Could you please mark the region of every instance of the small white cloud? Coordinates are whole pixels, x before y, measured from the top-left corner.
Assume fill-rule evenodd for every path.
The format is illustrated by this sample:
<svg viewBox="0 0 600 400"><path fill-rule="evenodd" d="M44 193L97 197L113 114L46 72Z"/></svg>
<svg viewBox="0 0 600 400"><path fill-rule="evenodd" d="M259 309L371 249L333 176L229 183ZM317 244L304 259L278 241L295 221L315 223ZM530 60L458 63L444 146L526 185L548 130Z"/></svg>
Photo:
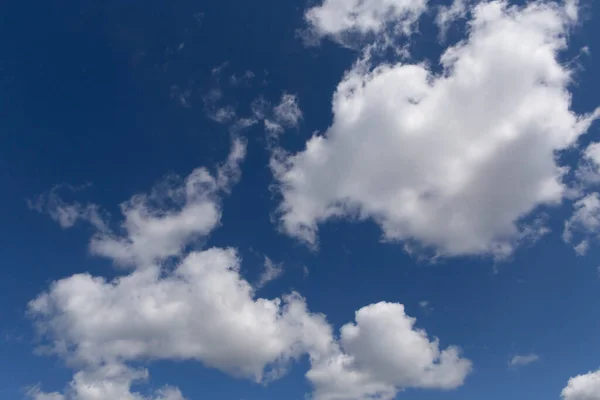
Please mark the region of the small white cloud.
<svg viewBox="0 0 600 400"><path fill-rule="evenodd" d="M63 228L65 229L73 227L79 221L84 221L89 223L100 231L105 231L108 229L105 221L105 217L98 206L94 204L90 204L84 205L78 202L68 203L60 196L59 191L64 190L72 192L76 192L88 186L77 187L69 185L57 185L48 192L37 196L31 200L27 200L27 204L30 209L47 214Z"/></svg>
<svg viewBox="0 0 600 400"><path fill-rule="evenodd" d="M178 388L165 387L156 391L152 396L144 396L139 393L130 391L132 384L148 379L148 371L143 369L139 370L134 370L119 364L108 364L97 368L82 370L76 373L68 388L65 390L65 394L55 393L44 393L37 386L27 392L28 397L34 400L106 400L110 399L129 400L185 400Z"/></svg>
<svg viewBox="0 0 600 400"><path fill-rule="evenodd" d="M324 0L320 5L311 8L305 12L305 19L309 27L305 35L307 40L317 40L322 37L329 37L343 44L349 44L349 36L353 35L364 36L370 34L379 34L391 25L393 26L392 31L408 34L412 31L414 25L426 8L427 0Z"/></svg>
<svg viewBox="0 0 600 400"><path fill-rule="evenodd" d="M585 150L582 155L582 157L575 173L576 177L581 183L584 186L596 185L600 183L600 143L591 143Z"/></svg>
<svg viewBox="0 0 600 400"><path fill-rule="evenodd" d="M513 367L520 366L522 366L530 364L539 360L539 356L535 354L529 354L525 355L518 355L514 356L509 362L509 365Z"/></svg>
<svg viewBox="0 0 600 400"><path fill-rule="evenodd" d="M582 240L581 242L574 247L574 249L577 255L582 256L586 254L589 248L589 241L587 240Z"/></svg>
<svg viewBox="0 0 600 400"><path fill-rule="evenodd" d="M431 305L429 301L425 300L419 302L419 307L423 310L427 312L429 312L433 311L433 307Z"/></svg>
<svg viewBox="0 0 600 400"><path fill-rule="evenodd" d="M569 379L567 386L562 390L561 395L564 400L600 400L600 371L590 372L586 374L577 376Z"/></svg>
<svg viewBox="0 0 600 400"><path fill-rule="evenodd" d="M440 6L435 21L438 26L440 30L440 36L442 39L445 38L448 29L451 24L456 20L461 18L465 18L468 10L467 7L467 0L454 0L450 6Z"/></svg>
<svg viewBox="0 0 600 400"><path fill-rule="evenodd" d="M277 264L273 262L270 258L265 256L264 269L260 276L258 281L256 284L256 288L259 289L265 286L267 283L276 279L283 273L283 268L281 264Z"/></svg>
<svg viewBox="0 0 600 400"><path fill-rule="evenodd" d="M347 324L341 328L339 344L332 344L327 354L311 353L311 369L306 375L315 387L314 399L319 400L365 400L369 399L392 400L400 390L409 388L452 389L462 385L471 368L471 361L460 357L457 347L440 350L437 340L430 341L426 332L415 328L415 319L408 317L404 312L404 308L401 304L381 302L362 308L356 312L356 322Z"/></svg>
<svg viewBox="0 0 600 400"><path fill-rule="evenodd" d="M228 61L223 62L223 63L216 67L212 68L212 72L211 70L213 76L218 77L222 72L222 71L228 67L229 63Z"/></svg>
<svg viewBox="0 0 600 400"><path fill-rule="evenodd" d="M594 192L578 200L573 204L574 210L572 215L564 224L563 238L566 243L572 243L575 235L583 237L574 248L578 255L584 255L588 249L589 245L589 240L597 237L600 232L600 194Z"/></svg>
<svg viewBox="0 0 600 400"><path fill-rule="evenodd" d="M298 127L298 125L303 116L302 112L300 108L297 96L292 94L284 93L281 98L279 103L272 110L272 116L264 118L264 123L265 129L269 135L276 136L288 129Z"/></svg>

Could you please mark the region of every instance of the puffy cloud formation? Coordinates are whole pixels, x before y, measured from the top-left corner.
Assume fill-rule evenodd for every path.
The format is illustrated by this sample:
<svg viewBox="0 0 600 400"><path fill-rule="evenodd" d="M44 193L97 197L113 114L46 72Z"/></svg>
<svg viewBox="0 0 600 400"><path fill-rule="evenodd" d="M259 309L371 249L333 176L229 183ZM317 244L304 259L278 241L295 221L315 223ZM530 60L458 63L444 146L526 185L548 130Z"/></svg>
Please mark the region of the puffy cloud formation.
<svg viewBox="0 0 600 400"><path fill-rule="evenodd" d="M574 250L580 255L585 254L589 246L589 240L600 232L600 196L596 191L576 201L573 206L574 210L573 214L565 223L563 234L563 238L565 242L570 243L574 241L575 233L579 236L583 235L583 239L578 240Z"/></svg>
<svg viewBox="0 0 600 400"><path fill-rule="evenodd" d="M478 254L508 255L526 237L534 237L545 228L525 226L522 220L540 206L556 204L563 199L566 189L562 179L566 170L557 164L555 153L572 146L600 114L600 108L588 115L578 115L570 110L572 70L559 60L559 53L567 47L567 37L576 3L535 2L520 6L497 0L479 3L471 9L467 38L444 52L440 60L444 71L436 75L424 64L382 64L373 68L367 56L349 70L337 88L333 101L334 122L324 134L313 136L300 153L275 152L271 165L282 196L279 212L283 232L316 246L318 224L336 218L372 219L379 224L386 240L404 240L447 256ZM309 20L330 21L325 17L314 17L332 1L309 12ZM364 7L399 2L343 2ZM367 27L373 24L354 22Z"/></svg>
<svg viewBox="0 0 600 400"><path fill-rule="evenodd" d="M308 353L313 364L308 376L315 386L315 398L337 398L336 385L358 377L361 383L343 389L344 399L362 399L366 395L380 392L369 387L382 387L390 393L405 387L451 388L460 385L470 369L470 361L460 358L454 346L440 352L437 341L429 341L427 334L414 328L414 320L406 316L402 305L383 303L361 309L357 314L356 323L343 326L339 343L324 315L309 312L304 299L296 292L272 299L256 297L254 288L240 273L240 259L234 249L220 248L192 251L186 245L199 236L209 233L220 221L219 195L240 177L239 164L246 152L242 142L235 142L228 160L219 167L213 177L205 168L196 169L181 185L168 181L148 195L136 195L122 206L124 217L122 237L104 229L93 237L91 251L133 268L128 273L111 280L82 273L58 280L29 304L29 313L46 342L43 348L46 353L58 355L77 371L64 393L45 393L36 388L28 394L34 399L89 400L112 399L135 400L179 400L183 398L178 389L163 388L150 396L132 392L132 383L148 378L148 371L128 367L133 363L156 360L194 360L232 375L266 383L283 375L292 361ZM259 281L259 286L276 277L282 268L266 258L265 270ZM323 381L324 374L333 381Z"/></svg>
<svg viewBox="0 0 600 400"><path fill-rule="evenodd" d="M401 304L381 302L362 308L356 312L356 322L341 327L339 345L332 346L328 354L312 355L312 368L306 375L315 387L315 398L319 400L342 400L393 399L400 390L407 388L452 389L462 385L471 368L471 362L460 357L458 349L452 346L440 352L438 340L429 341L427 332L413 328L416 320L407 316Z"/></svg>
<svg viewBox="0 0 600 400"><path fill-rule="evenodd" d="M321 317L308 315L303 299L295 293L282 299L254 299L252 287L239 275L239 260L234 250L213 248L205 251L190 253L171 274L156 268L144 268L111 282L85 274L73 276L54 283L49 291L31 302L30 309L40 327L49 334L53 351L77 364L111 363L145 359L195 359L236 376L247 377L259 381L263 380L263 372L267 366L280 367L304 351L303 345L311 339L303 337L303 324L326 325Z"/></svg>
<svg viewBox="0 0 600 400"><path fill-rule="evenodd" d="M392 24L394 31L408 34L421 15L426 10L427 0L324 0L322 4L306 10L305 19L309 26L309 32L318 38L325 36L330 37L340 42L344 42L345 37L349 34L357 34L361 35L381 33Z"/></svg>
<svg viewBox="0 0 600 400"><path fill-rule="evenodd" d="M512 358L509 363L510 366L521 366L530 364L539 360L539 356L535 354L529 354L525 355L517 355Z"/></svg>
<svg viewBox="0 0 600 400"><path fill-rule="evenodd" d="M376 396L381 399L392 399L398 390L408 387L450 389L461 385L472 367L470 361L459 357L459 351L453 347L440 351L437 340L430 341L425 332L414 328L415 319L407 317L401 304L381 303L362 308L356 314L356 323L342 326L339 343L334 340L330 327L322 315L309 313L302 297L296 293L271 300L254 297L252 288L239 274L239 260L232 249L210 249L205 251L190 253L171 275L160 276L160 270L145 268L111 282L86 275L76 275L54 283L48 292L41 295L30 304L30 310L40 329L50 340L50 349L65 358L73 365L84 365L86 369L77 373L71 386L79 393L84 393L91 379L101 372L129 361L153 359L194 359L230 374L262 381L276 379L284 373L289 362L306 353L310 354L312 366L306 377L315 385L315 399L370 399ZM128 393L131 381L140 379L139 373L121 367L108 377L92 381L113 383L96 383L91 387ZM81 395L77 399L124 398L130 397L85 397ZM89 378L87 370L95 371Z"/></svg>
<svg viewBox="0 0 600 400"><path fill-rule="evenodd" d="M561 395L564 400L600 400L600 370L595 372L590 372L586 374L577 376L570 379L566 387L562 391Z"/></svg>

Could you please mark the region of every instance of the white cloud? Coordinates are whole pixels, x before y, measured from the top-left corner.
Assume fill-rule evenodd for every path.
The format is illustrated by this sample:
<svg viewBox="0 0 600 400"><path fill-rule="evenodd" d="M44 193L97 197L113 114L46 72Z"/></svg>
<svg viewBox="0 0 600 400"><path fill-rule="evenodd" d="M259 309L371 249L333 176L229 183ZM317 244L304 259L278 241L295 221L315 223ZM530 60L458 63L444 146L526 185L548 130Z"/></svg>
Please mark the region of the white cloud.
<svg viewBox="0 0 600 400"><path fill-rule="evenodd" d="M458 350L452 346L440 351L437 339L430 342L425 331L414 329L415 320L405 315L402 304L380 303L359 309L355 323L342 326L339 343L335 341L330 327L322 315L309 313L303 298L294 293L279 299L254 298L253 288L239 274L240 265L234 249L214 249L189 254L172 273L157 269L140 269L112 281L84 274L77 275L55 282L49 290L30 303L30 312L40 330L50 341L49 349L65 358L69 363L82 368L74 377L70 390L78 395L66 399L85 400L113 398L142 400L136 393L127 398L132 382L146 377L148 372L133 370L123 365L128 362L158 359L193 359L233 375L266 382L284 374L289 362L306 353L310 355L311 369L306 375L314 386L316 399L366 399L380 393L379 399L391 399L397 391L407 388L451 389L461 385L472 367L470 361L459 357ZM85 395L93 389L102 396Z"/></svg>
<svg viewBox="0 0 600 400"><path fill-rule="evenodd" d="M315 387L315 398L323 399L361 399L382 389L390 394L407 387L448 389L461 385L471 366L470 361L460 358L455 347L440 351L437 340L430 341L425 332L414 328L415 320L406 316L402 304L381 303L363 308L356 313L356 323L343 326L338 342L323 315L309 312L304 299L297 292L271 299L256 297L255 290L241 274L240 260L234 249L213 248L202 251L186 251L182 245L199 232L181 221L187 209L194 208L194 221L215 221L216 200L206 194L227 189L239 176L238 164L246 152L243 143L237 143L214 177L204 170L196 170L181 186L166 184L156 189L152 195L139 195L127 203L136 205L125 209L150 211L125 212L124 235L116 244L127 243L122 252L103 252L117 261L126 260L134 268L127 274L110 280L85 273L74 275L54 282L50 288L29 303L28 311L44 340L43 352L59 356L77 371L64 393L44 393L37 387L28 393L35 400L179 400L183 398L178 389L164 388L149 397L132 391L132 384L148 379L146 369L134 369L130 364L155 360L193 360L235 376L266 382L280 378L292 362L307 353L311 359L311 369L307 375ZM267 259L263 283L277 276L280 268ZM175 265L160 262L168 255L180 256ZM215 227L213 222L199 226ZM196 208L197 204L214 204Z"/></svg>
<svg viewBox="0 0 600 400"><path fill-rule="evenodd" d="M313 7L306 11L305 18L309 26L308 34L317 38L328 36L344 44L347 34L357 34L363 36L367 34L375 34L383 32L389 25L393 25L393 29L398 32L409 33L420 16L426 9L427 0L324 0L321 5Z"/></svg>
<svg viewBox="0 0 600 400"><path fill-rule="evenodd" d="M38 196L35 200L28 202L29 207L38 211L47 213L64 228L70 228L79 220L86 221L96 228L97 232L90 241L90 252L112 259L117 265L128 266L145 267L168 258L178 256L186 246L207 235L219 225L221 216L220 203L220 195L229 192L231 188L241 177L240 164L246 155L246 142L238 138L233 140L230 153L226 161L217 167L214 177L207 168L197 168L183 180L176 176L166 178L152 190L150 194L138 194L121 204L121 211L124 217L121 227L125 235L113 232L108 226L98 206L94 204L67 203L56 193L62 186L53 188L49 193Z"/></svg>
<svg viewBox="0 0 600 400"><path fill-rule="evenodd" d="M26 395L30 398L34 400L65 400L65 396L61 394L56 392L49 393L43 392L38 388L40 387L34 387L27 391Z"/></svg>
<svg viewBox="0 0 600 400"><path fill-rule="evenodd" d="M600 370L595 372L590 372L586 374L577 376L569 379L567 386L562 391L561 395L564 400L600 400Z"/></svg>
<svg viewBox="0 0 600 400"><path fill-rule="evenodd" d="M76 373L68 388L65 390L65 394L55 393L44 393L37 387L27 392L28 396L34 400L106 400L110 399L127 400L185 400L178 388L165 387L157 391L151 397L144 396L136 392L131 392L131 387L134 382L147 380L148 374L146 369L134 370L119 364L107 364L91 370L83 370Z"/></svg>
<svg viewBox="0 0 600 400"><path fill-rule="evenodd" d="M600 143L590 143L583 153L576 171L576 176L583 186L594 185L600 183Z"/></svg>
<svg viewBox="0 0 600 400"><path fill-rule="evenodd" d="M525 355L517 355L512 358L509 362L509 365L514 367L517 366L522 366L530 364L539 360L539 356L535 354L529 354Z"/></svg>
<svg viewBox="0 0 600 400"><path fill-rule="evenodd" d="M566 38L571 22L564 8L553 2L536 2L522 7L510 6L504 1L481 2L472 9L468 38L445 51L441 58L443 73L435 74L424 64L384 64L371 68L369 58L362 59L348 72L338 86L333 102L334 122L325 134L312 137L301 152L291 155L276 151L271 163L283 199L279 208L281 227L288 234L299 238L311 245L316 245L318 224L334 218L345 217L376 220L387 240L408 240L443 255L488 254L504 256L512 252L522 239L540 236L520 220L541 205L557 205L563 198L566 189L561 179L566 170L557 164L555 152L571 147L600 113L600 108L590 115L579 116L570 111L572 71L559 60L559 53L567 47ZM376 3L364 2L363 8Z"/></svg>
<svg viewBox="0 0 600 400"><path fill-rule="evenodd" d="M219 223L221 215L218 196L221 191L228 191L231 184L235 183L240 177L239 165L245 155L245 143L237 138L233 143L231 152L226 162L218 168L216 177L212 176L206 168L197 168L181 184L177 178L173 178L156 187L151 194L138 194L120 206L124 219L122 226L125 236L120 236L111 232L100 232L93 237L90 243L92 253L110 258L120 265L147 265L180 254L184 247L200 237L208 235ZM162 208L165 204L176 205L175 210L166 211Z"/></svg>
<svg viewBox="0 0 600 400"><path fill-rule="evenodd" d="M575 246L575 249L578 255L584 255L589 247L589 240L600 233L600 196L596 191L576 201L573 206L574 211L571 217L565 222L563 234L563 238L566 243L573 243L575 234L584 236Z"/></svg>
<svg viewBox="0 0 600 400"><path fill-rule="evenodd" d="M383 302L362 308L356 312L356 322L344 325L341 329L339 343L331 346L328 354L311 354L312 368L306 375L315 388L315 399L320 400L362 400L373 399L384 400L393 399L398 392L407 388L452 389L462 385L471 368L471 361L460 357L458 349L452 346L440 351L437 339L430 341L425 331L414 328L415 319L407 317L401 304Z"/></svg>
<svg viewBox="0 0 600 400"><path fill-rule="evenodd" d="M282 299L255 299L252 287L239 274L240 262L234 250L213 248L205 251L190 253L171 274L156 268L139 269L112 282L85 274L77 275L55 282L48 291L30 303L30 310L40 328L50 336L52 350L66 358L72 363L89 365L149 359L194 359L231 374L261 381L266 367L280 367L303 351L303 319L315 324L324 324L320 317L307 314L303 300L300 296L293 294Z"/></svg>
<svg viewBox="0 0 600 400"><path fill-rule="evenodd" d="M274 263L269 257L265 257L264 268L263 272L262 272L256 285L257 289L264 287L267 283L276 279L283 273L283 268L281 264Z"/></svg>
<svg viewBox="0 0 600 400"><path fill-rule="evenodd" d="M34 199L27 202L28 207L41 213L46 213L64 229L73 227L79 221L86 221L94 226L98 230L103 231L107 229L104 219L98 207L92 204L88 205L84 205L78 202L70 203L65 202L58 193L64 189L73 192L77 192L89 185L85 185L80 187L64 185L57 185L51 189L48 193L41 194Z"/></svg>
<svg viewBox="0 0 600 400"><path fill-rule="evenodd" d="M438 26L440 30L440 36L444 38L451 23L460 18L464 18L467 13L467 0L454 0L450 6L440 6L435 21Z"/></svg>
<svg viewBox="0 0 600 400"><path fill-rule="evenodd" d="M292 94L284 93L281 98L279 104L272 108L272 117L264 119L265 128L269 134L276 135L281 133L286 129L298 127L299 122L302 118L302 112L299 105L297 96Z"/></svg>

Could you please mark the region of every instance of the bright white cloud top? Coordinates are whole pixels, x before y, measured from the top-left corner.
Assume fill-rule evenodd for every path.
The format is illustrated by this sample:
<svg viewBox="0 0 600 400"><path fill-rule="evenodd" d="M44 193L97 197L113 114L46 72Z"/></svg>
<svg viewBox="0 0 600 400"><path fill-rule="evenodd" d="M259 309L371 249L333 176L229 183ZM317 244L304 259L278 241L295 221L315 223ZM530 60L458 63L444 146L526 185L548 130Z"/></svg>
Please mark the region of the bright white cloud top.
<svg viewBox="0 0 600 400"><path fill-rule="evenodd" d="M271 164L281 192L280 221L284 232L314 246L317 242L318 225L330 219L344 217L376 220L387 240L409 240L447 256L478 254L508 255L525 238L540 232L520 222L540 206L559 204L567 191L562 179L566 170L556 162L556 152L570 148L600 114L600 109L588 115L578 115L570 110L573 71L559 60L560 52L566 48L568 35L573 19L562 4L551 2L536 2L520 7L501 1L481 2L472 9L466 39L445 51L441 58L444 73L436 74L425 65L404 63L372 65L367 56L349 70L338 86L333 101L334 122L325 133L311 138L302 152L275 157Z"/></svg>

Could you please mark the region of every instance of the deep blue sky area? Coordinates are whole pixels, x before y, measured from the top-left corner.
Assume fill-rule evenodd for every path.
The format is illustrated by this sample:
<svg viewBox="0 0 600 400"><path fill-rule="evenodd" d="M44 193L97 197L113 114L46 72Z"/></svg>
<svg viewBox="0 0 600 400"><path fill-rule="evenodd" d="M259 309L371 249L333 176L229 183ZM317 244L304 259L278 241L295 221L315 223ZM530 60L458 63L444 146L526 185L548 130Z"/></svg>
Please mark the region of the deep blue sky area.
<svg viewBox="0 0 600 400"><path fill-rule="evenodd" d="M0 400L26 399L26 388L41 382L45 391L61 391L72 378L73 370L59 357L35 354L39 341L26 305L55 280L83 272L109 277L121 274L108 260L90 255L87 245L93 228L81 223L68 230L27 207L27 201L59 184L90 185L82 191L64 193L66 199L99 204L117 221L120 203L150 188L167 173L185 176L198 166L213 167L227 157L231 141L230 127L208 118L203 98L213 89L223 90L222 104L234 105L240 118L251 114L250 103L259 96L275 104L284 92L296 94L304 116L297 127L286 132L280 142L288 151L300 151L315 131L323 132L332 124L332 96L345 71L357 60L358 52L325 39L319 46L307 47L299 36L308 4L305 0L217 1L62 0L54 1L19 0L0 3L0 157L0 243ZM453 257L432 262L407 254L401 244L381 241L381 229L372 221L330 220L319 227L319 249L313 249L278 231L274 218L280 199L273 190L266 136L260 123L240 133L248 140L247 156L241 166L242 178L222 200L222 223L208 238L204 246L236 247L243 260L241 273L252 283L259 278L265 255L284 266L283 275L256 293L269 299L296 290L304 296L311 311L324 313L335 330L353 320L356 309L381 301L402 303L419 328L440 339L440 346L459 345L474 367L462 387L448 391L406 389L396 398L410 400L557 400L570 377L600 368L600 278L600 249L595 242L583 258L561 239L562 228L572 209L570 202L548 209L548 225L553 231L534 244L522 246L507 260L496 261L486 256ZM169 361L143 362L152 374L148 384L133 387L143 393L166 384L177 386L188 399L241 400L301 399L312 390L304 375L310 365L304 355L284 377L265 386L233 377L195 361ZM564 59L580 63L572 87L574 112L589 112L599 105L600 72L600 2L582 1L582 23L574 29ZM439 43L431 12L423 16L420 31L412 38L411 52L415 60L434 60L433 69L446 45ZM513 355L536 354L540 359L529 365L509 367ZM248 70L256 75L249 84L231 85L231 75L241 76ZM594 124L581 143L600 140L600 124ZM464 23L449 32L448 42L456 42L464 31ZM578 55L582 46L589 46L589 54Z"/></svg>

